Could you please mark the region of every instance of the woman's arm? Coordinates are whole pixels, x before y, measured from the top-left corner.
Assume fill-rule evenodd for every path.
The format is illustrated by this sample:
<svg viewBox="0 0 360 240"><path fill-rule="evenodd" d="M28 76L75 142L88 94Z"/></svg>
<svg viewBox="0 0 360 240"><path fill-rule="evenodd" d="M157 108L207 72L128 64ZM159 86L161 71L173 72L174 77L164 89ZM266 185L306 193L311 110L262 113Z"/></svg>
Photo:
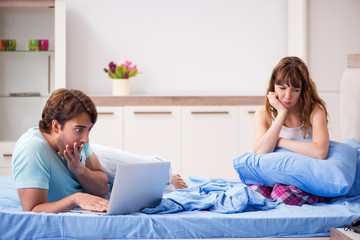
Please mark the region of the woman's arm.
<svg viewBox="0 0 360 240"><path fill-rule="evenodd" d="M273 152L276 146L277 142L279 138L279 134L288 112L287 108L278 100L278 95L274 92L269 92L267 96L269 101L270 105L276 109L278 113L276 117L272 123L272 120L266 117L266 110L264 106L256 111L255 116L255 138L253 146L253 150L255 153L262 154Z"/></svg>
<svg viewBox="0 0 360 240"><path fill-rule="evenodd" d="M253 150L255 153L262 154L273 152L276 146L279 136L280 131L286 117L287 111L280 112L272 123L270 119L267 119L266 114L265 105L256 111L255 116L255 138L253 146Z"/></svg>
<svg viewBox="0 0 360 240"><path fill-rule="evenodd" d="M292 140L281 138L278 140L277 147L285 148L293 152L299 153L307 156L323 160L327 158L329 147L329 136L326 119L326 115L324 110L318 105L317 105L311 114L310 120L312 127L312 142L300 142Z"/></svg>

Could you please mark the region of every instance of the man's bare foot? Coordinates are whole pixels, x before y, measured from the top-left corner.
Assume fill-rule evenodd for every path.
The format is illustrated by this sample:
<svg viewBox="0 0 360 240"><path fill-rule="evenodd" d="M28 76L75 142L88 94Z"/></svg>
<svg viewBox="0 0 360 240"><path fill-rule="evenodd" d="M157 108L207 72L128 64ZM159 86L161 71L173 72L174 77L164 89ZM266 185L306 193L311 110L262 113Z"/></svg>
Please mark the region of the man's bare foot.
<svg viewBox="0 0 360 240"><path fill-rule="evenodd" d="M188 187L184 180L183 180L179 174L172 174L171 177L171 184L173 184L174 185L176 189L181 189L186 188Z"/></svg>

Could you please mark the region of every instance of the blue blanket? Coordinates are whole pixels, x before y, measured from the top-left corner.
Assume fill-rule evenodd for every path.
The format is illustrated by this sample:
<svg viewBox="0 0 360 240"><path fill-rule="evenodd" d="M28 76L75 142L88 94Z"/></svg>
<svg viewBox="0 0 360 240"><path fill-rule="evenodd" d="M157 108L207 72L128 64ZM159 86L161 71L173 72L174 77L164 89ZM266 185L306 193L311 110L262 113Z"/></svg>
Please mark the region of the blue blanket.
<svg viewBox="0 0 360 240"><path fill-rule="evenodd" d="M223 179L207 179L192 177L190 179L196 186L186 189L175 191L165 195L159 206L152 208L144 209L142 212L147 214L152 213L174 213L182 211L186 211L207 210L220 213L239 213L245 210L255 209L264 210L275 208L280 203L276 200L270 200L265 198L260 194L254 191L239 181L231 181Z"/></svg>

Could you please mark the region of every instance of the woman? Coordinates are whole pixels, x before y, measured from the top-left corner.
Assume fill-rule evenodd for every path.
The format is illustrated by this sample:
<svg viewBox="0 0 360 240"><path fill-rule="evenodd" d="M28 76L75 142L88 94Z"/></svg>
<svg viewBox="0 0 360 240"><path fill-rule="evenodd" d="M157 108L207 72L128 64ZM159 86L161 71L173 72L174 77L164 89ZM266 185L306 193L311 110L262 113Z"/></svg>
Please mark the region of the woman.
<svg viewBox="0 0 360 240"><path fill-rule="evenodd" d="M271 76L267 93L266 105L257 110L255 116L255 138L253 149L254 153L264 154L273 152L275 148L282 148L314 158L323 160L327 158L329 147L329 135L327 125L327 119L328 115L324 101L319 97L314 83L311 79L307 68L304 62L297 57L284 57L274 69ZM275 199L287 204L292 205L312 204L325 201L325 198L316 196L302 191L294 186L288 186L280 184L276 184L273 188L257 185L250 185L248 186L268 198ZM312 139L312 142L295 141L295 139Z"/></svg>
<svg viewBox="0 0 360 240"><path fill-rule="evenodd" d="M304 62L297 57L284 57L274 69L271 76L267 93L266 105L257 110L255 116L255 139L253 149L255 153L263 154L273 152L275 148L280 147L298 153L319 159L326 159L329 147L329 135L327 125L327 119L328 115L324 101L318 95L315 84L311 79L307 68ZM312 142L303 142L295 141L292 139L312 139Z"/></svg>

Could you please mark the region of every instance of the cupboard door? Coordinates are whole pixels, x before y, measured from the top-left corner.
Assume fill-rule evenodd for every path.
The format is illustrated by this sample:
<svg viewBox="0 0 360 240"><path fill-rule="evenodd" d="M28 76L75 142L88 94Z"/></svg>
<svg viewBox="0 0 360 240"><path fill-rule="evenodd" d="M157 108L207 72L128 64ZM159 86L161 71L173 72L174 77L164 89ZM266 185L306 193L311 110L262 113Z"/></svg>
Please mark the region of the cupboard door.
<svg viewBox="0 0 360 240"><path fill-rule="evenodd" d="M0 140L3 141L15 141L26 132L29 128L38 126L41 116L44 104L45 104L44 98L40 97L22 98L24 97L6 97L2 98L0 97Z"/></svg>
<svg viewBox="0 0 360 240"><path fill-rule="evenodd" d="M97 107L98 115L98 119L90 133L90 142L102 145L118 148L123 148L123 107Z"/></svg>
<svg viewBox="0 0 360 240"><path fill-rule="evenodd" d="M147 107L135 106L137 107L124 107L124 150L130 152L142 155L155 155L160 157L169 162L170 160L173 172L180 173L180 107L155 106Z"/></svg>
<svg viewBox="0 0 360 240"><path fill-rule="evenodd" d="M233 166L232 160L238 155L238 126L237 107L233 106L197 106L193 107L182 107L182 132L181 145L182 149L181 153L182 159L182 173L185 177L194 176L214 178L218 177L225 178L238 178Z"/></svg>
<svg viewBox="0 0 360 240"><path fill-rule="evenodd" d="M240 155L244 153L252 150L255 134L254 117L256 110L261 107L259 105L255 105L253 106L238 106L238 118L239 130L238 135L239 133L238 155Z"/></svg>
<svg viewBox="0 0 360 240"><path fill-rule="evenodd" d="M7 175L11 175L11 169L12 153L15 143L16 142L8 141L2 141L4 142L0 142L0 176Z"/></svg>

